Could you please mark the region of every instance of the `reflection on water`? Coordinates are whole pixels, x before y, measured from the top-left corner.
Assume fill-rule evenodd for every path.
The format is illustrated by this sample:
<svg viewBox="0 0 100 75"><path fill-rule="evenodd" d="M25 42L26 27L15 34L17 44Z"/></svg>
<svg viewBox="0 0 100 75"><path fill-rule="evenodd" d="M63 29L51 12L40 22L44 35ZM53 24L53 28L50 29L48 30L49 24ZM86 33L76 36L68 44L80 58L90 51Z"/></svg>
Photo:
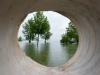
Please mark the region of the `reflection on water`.
<svg viewBox="0 0 100 75"><path fill-rule="evenodd" d="M37 48L37 44L34 40L32 43L28 43L28 41L22 41L24 42L19 42L19 44L22 49L26 54L28 56L35 61L43 65L51 67L59 66L65 63L73 56L76 51L77 47L78 46L74 44L72 45L63 45L58 42L49 42L45 43L42 41L40 41L38 46Z"/></svg>

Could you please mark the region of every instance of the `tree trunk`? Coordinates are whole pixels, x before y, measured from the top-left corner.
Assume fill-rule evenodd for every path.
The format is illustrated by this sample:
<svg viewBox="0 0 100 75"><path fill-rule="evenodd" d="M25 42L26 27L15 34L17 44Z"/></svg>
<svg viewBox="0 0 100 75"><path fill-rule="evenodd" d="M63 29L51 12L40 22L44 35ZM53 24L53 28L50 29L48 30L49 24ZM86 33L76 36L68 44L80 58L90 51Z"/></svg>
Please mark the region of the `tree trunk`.
<svg viewBox="0 0 100 75"><path fill-rule="evenodd" d="M39 39L39 33L38 36L37 45L38 47Z"/></svg>
<svg viewBox="0 0 100 75"><path fill-rule="evenodd" d="M29 40L29 43L31 43L31 40Z"/></svg>
<svg viewBox="0 0 100 75"><path fill-rule="evenodd" d="M46 40L45 38L45 42L46 44Z"/></svg>

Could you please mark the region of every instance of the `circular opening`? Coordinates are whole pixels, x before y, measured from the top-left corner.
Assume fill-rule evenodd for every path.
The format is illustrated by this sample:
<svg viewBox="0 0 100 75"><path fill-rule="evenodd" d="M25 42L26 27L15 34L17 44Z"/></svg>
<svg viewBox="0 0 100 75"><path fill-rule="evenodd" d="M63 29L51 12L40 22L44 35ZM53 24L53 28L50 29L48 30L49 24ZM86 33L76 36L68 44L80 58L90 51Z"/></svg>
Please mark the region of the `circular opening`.
<svg viewBox="0 0 100 75"><path fill-rule="evenodd" d="M43 15L48 18L46 19L48 20L50 25L50 29L49 32L52 33L52 34L49 40L48 39L46 43L45 40L46 39L41 38L42 35L40 33L39 38L40 36L39 42L37 46L37 42L38 34L35 34L35 38L30 42L30 40L26 38L26 34L23 33L26 24L27 26L28 22L28 19L29 21L32 17L34 21L34 14L35 16L37 12L32 13L28 14L24 21L23 22L20 27L18 36L19 44L21 48L25 53L26 55L35 61L41 64L49 67L53 67L62 65L66 63L75 53L77 49L78 43L77 45L77 40L75 38L76 38L75 34L78 33L74 31L71 29L75 29L75 25L74 27L71 21L67 18L55 12L49 11L45 11L44 13L43 11ZM67 38L67 42L66 40ZM70 33L67 33L68 32ZM74 34L74 37L73 36ZM67 36L69 37L66 37Z"/></svg>

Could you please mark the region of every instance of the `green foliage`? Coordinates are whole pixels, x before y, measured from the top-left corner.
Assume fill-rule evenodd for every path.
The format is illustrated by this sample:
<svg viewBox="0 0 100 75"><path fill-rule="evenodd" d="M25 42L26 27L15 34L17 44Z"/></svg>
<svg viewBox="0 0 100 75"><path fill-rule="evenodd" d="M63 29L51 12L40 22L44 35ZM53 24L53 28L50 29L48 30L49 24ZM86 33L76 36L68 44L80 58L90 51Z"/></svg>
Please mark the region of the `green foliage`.
<svg viewBox="0 0 100 75"><path fill-rule="evenodd" d="M70 22L68 28L66 28L66 33L62 35L62 39L59 41L62 43L76 43L74 42L78 43L79 42L79 38L76 28L72 22Z"/></svg>
<svg viewBox="0 0 100 75"><path fill-rule="evenodd" d="M35 15L34 16L34 17L27 21L29 22L25 23L26 24L22 27L24 28L23 33L27 40L29 40L30 43L32 39L33 40L36 39L37 41L37 46L39 41L39 37L41 34L42 37L46 35L45 41L46 40L48 40L50 38L51 34L49 31L50 29L50 25L48 20L47 17L44 16L42 11L38 12L37 11ZM34 19L33 20L33 18L34 18ZM48 33L48 34L47 35L47 33ZM38 37L35 37L36 36ZM44 39L44 38L43 37L43 39Z"/></svg>
<svg viewBox="0 0 100 75"><path fill-rule="evenodd" d="M33 25L33 29L36 34L43 34L50 29L49 21L46 19L48 18L43 15L43 12L37 12L34 16Z"/></svg>
<svg viewBox="0 0 100 75"><path fill-rule="evenodd" d="M18 41L22 41L22 37L20 36L18 39Z"/></svg>
<svg viewBox="0 0 100 75"><path fill-rule="evenodd" d="M25 30L22 31L24 35L26 38L27 41L28 39L30 44L31 40L34 40L35 36L35 33L34 33L32 28L33 20L31 19L29 20L27 20L29 21L24 24L26 25L23 25L23 29Z"/></svg>
<svg viewBox="0 0 100 75"><path fill-rule="evenodd" d="M48 40L49 40L52 34L52 33L48 31L46 32L45 33L41 35L41 38L45 39L45 43L47 39Z"/></svg>
<svg viewBox="0 0 100 75"><path fill-rule="evenodd" d="M66 34L61 35L62 39L59 41L62 43L67 44L68 43L70 39L68 38Z"/></svg>
<svg viewBox="0 0 100 75"><path fill-rule="evenodd" d="M37 45L39 41L39 35L46 34L44 33L50 30L49 20L48 22L47 16L46 18L43 14L43 12L37 12L34 16L34 18L32 26L33 31L38 37L38 38L37 42L38 40Z"/></svg>

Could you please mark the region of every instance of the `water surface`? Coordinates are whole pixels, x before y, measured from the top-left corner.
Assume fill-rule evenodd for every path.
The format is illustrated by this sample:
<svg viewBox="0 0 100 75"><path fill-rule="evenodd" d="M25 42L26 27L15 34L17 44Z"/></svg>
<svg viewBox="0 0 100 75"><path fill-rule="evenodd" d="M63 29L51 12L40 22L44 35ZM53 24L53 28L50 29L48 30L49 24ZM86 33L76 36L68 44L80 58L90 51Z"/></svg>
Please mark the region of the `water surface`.
<svg viewBox="0 0 100 75"><path fill-rule="evenodd" d="M77 44L68 45L62 44L61 45L59 41L52 41L45 43L43 42L45 41L40 41L38 46L37 47L37 42L36 41L32 41L32 43L28 43L28 41L21 41L23 42L19 42L19 44L22 49L25 53L25 54L35 61L43 65L51 67L59 66L65 64L75 53L77 48Z"/></svg>

